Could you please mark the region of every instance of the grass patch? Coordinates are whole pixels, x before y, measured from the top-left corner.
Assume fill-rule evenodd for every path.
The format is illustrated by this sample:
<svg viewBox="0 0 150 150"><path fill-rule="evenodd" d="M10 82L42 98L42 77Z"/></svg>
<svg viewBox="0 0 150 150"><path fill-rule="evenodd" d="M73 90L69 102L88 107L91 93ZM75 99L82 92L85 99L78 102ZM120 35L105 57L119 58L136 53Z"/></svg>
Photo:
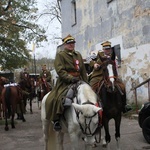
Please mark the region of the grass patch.
<svg viewBox="0 0 150 150"><path fill-rule="evenodd" d="M140 104L139 103L136 107L136 104L131 104L132 108L132 110L122 115L125 117L130 118L131 118L133 114L137 114L138 115L137 111L140 110L142 105Z"/></svg>

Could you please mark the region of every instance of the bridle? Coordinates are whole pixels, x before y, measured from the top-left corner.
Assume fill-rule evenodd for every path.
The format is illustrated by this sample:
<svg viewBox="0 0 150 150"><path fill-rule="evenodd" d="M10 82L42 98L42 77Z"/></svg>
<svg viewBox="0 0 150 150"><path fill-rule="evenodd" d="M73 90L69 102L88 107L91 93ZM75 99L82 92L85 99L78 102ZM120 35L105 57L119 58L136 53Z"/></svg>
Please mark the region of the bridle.
<svg viewBox="0 0 150 150"><path fill-rule="evenodd" d="M82 116L82 112L77 112L75 109L77 120L77 121L83 134L88 137L92 137L93 136L97 134L95 133L99 133L98 132L101 127L100 122L100 117L98 112L93 114L92 116L84 116L84 124L83 126L80 122L80 118L79 120L80 113ZM91 129L91 124L92 120L96 115L98 119L98 122L94 125L96 125L93 131ZM95 138L96 143L100 143L100 137L97 139L96 135ZM94 104L88 101L88 102L82 104L84 105L89 104L94 105Z"/></svg>

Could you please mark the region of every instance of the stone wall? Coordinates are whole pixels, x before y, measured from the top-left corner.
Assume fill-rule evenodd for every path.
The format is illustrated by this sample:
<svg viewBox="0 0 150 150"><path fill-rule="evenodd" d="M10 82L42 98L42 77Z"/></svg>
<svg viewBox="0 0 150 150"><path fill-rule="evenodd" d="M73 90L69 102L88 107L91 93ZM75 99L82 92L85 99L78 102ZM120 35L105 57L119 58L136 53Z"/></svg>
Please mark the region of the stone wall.
<svg viewBox="0 0 150 150"><path fill-rule="evenodd" d="M121 50L121 66L118 70L121 77L126 84L127 93L127 97L130 102L134 102L134 94L132 90L132 84L138 84L144 81L150 77L150 60L149 62L150 54L150 0L131 0L133 1L125 0L113 0L109 3L105 0L75 0L76 4L76 24L73 24L72 20L73 10L73 3L69 0L61 0L62 8L62 36L64 37L69 33L76 38L76 50L80 51L83 57L84 58L88 57L92 51L96 51L101 50L101 43L107 40L111 41L113 46L120 44ZM145 85L137 89L138 99L139 102L143 102L148 100L147 85Z"/></svg>

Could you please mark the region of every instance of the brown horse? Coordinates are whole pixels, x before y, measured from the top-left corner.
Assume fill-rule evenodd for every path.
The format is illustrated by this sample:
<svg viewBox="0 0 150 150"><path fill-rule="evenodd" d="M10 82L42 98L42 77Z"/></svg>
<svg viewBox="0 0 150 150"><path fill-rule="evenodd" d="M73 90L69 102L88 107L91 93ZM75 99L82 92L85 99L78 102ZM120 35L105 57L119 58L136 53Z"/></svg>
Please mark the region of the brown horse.
<svg viewBox="0 0 150 150"><path fill-rule="evenodd" d="M20 87L23 91L23 100L25 109L26 111L27 100L29 100L30 104L30 113L33 113L32 108L32 101L35 96L35 92L34 79L32 78L26 78L28 79L24 79L22 80L18 83Z"/></svg>
<svg viewBox="0 0 150 150"><path fill-rule="evenodd" d="M21 112L21 117L23 122L25 122L25 119L23 115L22 104L22 90L17 86L7 86L9 87L4 87L1 94L3 108L5 113L5 130L7 131L9 130L8 123L7 119L10 117L11 117L11 127L14 128L15 128L14 119L15 114L17 107L18 103L19 104Z"/></svg>
<svg viewBox="0 0 150 150"><path fill-rule="evenodd" d="M2 103L1 94L4 87L5 86L3 85L8 83L8 79L7 79L4 77L0 76L0 118L1 120L3 116L4 118L4 113L2 110ZM3 112L3 114L1 113Z"/></svg>
<svg viewBox="0 0 150 150"><path fill-rule="evenodd" d="M39 78L37 84L37 89L38 87L37 92L38 102L38 106L40 109L40 105L39 102L40 104L42 100L45 95L52 90L52 86L49 84L51 83L49 83L43 78Z"/></svg>

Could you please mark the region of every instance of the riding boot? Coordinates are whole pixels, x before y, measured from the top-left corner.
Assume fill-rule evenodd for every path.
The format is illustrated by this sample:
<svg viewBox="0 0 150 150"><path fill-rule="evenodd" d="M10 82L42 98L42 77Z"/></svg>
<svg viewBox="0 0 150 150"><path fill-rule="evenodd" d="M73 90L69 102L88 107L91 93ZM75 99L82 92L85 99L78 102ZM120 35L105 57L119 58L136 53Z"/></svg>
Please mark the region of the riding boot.
<svg viewBox="0 0 150 150"><path fill-rule="evenodd" d="M53 125L54 123L53 128L55 131L60 131L62 128L60 122L60 115L56 115L55 121L54 119L53 121Z"/></svg>
<svg viewBox="0 0 150 150"><path fill-rule="evenodd" d="M126 101L126 94L123 95L123 102L122 100L123 104L122 112L125 113L126 113L132 110L132 109L131 105L127 104Z"/></svg>
<svg viewBox="0 0 150 150"><path fill-rule="evenodd" d="M67 93L66 96L66 97L63 104L64 107L68 107L71 106L73 100L74 94L74 92L72 88L70 88Z"/></svg>

